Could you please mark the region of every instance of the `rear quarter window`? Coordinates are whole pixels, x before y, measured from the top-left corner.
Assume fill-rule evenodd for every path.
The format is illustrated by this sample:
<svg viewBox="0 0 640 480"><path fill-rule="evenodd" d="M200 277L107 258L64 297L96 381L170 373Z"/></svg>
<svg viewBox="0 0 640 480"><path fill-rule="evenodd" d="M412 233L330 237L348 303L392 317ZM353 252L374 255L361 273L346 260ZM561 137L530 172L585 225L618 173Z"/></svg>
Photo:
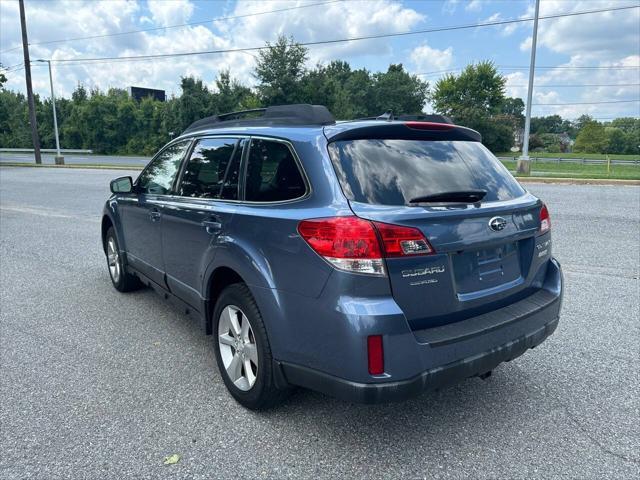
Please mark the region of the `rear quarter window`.
<svg viewBox="0 0 640 480"><path fill-rule="evenodd" d="M332 142L329 146L329 153L345 195L351 200L363 203L385 205L407 205L412 198L446 192L468 190L483 190L488 191L483 201L497 201L513 199L523 195L525 191L496 157L480 143L467 141L439 141L365 139Z"/></svg>

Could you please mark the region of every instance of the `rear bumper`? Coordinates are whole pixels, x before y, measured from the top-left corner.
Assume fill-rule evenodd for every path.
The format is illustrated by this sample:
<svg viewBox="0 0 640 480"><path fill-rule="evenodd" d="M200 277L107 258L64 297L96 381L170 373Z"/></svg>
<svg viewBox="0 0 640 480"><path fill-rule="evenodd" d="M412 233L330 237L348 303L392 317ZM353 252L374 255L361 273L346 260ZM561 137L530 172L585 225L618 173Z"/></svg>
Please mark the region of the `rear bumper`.
<svg viewBox="0 0 640 480"><path fill-rule="evenodd" d="M557 329L562 301L562 276L559 264L552 259L545 288L521 301L498 310L450 325L412 332L410 342L404 343L401 349L385 347L385 364L387 356L419 359L423 366L420 372L404 379L373 377L371 382L358 382L289 362L278 362L282 372L288 383L318 391L348 401L360 403L384 403L404 400L428 390L432 390L489 372L501 363L515 359L530 349L539 345Z"/></svg>
<svg viewBox="0 0 640 480"><path fill-rule="evenodd" d="M558 327L558 317L537 330L522 337L472 357L468 357L441 367L428 370L409 380L370 384L353 382L305 367L281 362L282 370L288 382L327 394L346 401L369 404L402 401L428 390L437 389L464 379L480 375L489 372L503 362L511 360L542 343Z"/></svg>

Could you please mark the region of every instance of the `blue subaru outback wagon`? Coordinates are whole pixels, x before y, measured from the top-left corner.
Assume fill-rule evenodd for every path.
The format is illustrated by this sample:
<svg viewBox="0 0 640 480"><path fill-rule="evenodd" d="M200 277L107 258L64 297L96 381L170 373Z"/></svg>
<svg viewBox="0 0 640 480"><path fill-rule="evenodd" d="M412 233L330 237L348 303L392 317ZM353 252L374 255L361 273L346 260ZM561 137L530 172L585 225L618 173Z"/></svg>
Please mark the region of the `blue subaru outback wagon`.
<svg viewBox="0 0 640 480"><path fill-rule="evenodd" d="M103 245L113 286L123 292L147 285L197 319L206 334L213 334L213 348L220 373L233 398L250 409L266 408L283 400L293 386L303 386L346 400L369 403L394 401L473 376L487 377L501 362L510 361L544 341L557 327L562 298L562 272L552 255L549 210L539 199L526 191L482 144L480 134L439 117L383 117L337 123L324 106L292 105L216 116L197 121L159 152L136 179L124 177L113 180L102 222Z"/></svg>

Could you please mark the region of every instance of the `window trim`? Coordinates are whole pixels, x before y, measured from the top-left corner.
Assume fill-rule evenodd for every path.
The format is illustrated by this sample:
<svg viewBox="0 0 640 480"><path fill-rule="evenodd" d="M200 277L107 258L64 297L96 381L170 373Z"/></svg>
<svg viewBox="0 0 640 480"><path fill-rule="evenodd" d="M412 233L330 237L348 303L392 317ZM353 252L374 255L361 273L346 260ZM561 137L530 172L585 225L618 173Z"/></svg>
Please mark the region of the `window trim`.
<svg viewBox="0 0 640 480"><path fill-rule="evenodd" d="M185 159L187 154L191 152L193 145L193 138L176 138L168 143L157 152L139 174L133 184L134 190L131 192L138 195L144 194L145 195L172 196L174 194L175 190L176 181L181 174ZM189 142L185 151L182 156L176 175L172 182L170 189L168 193L160 194L156 193L152 194L138 191L140 178L151 166L156 159L166 150L176 144L176 143Z"/></svg>
<svg viewBox="0 0 640 480"><path fill-rule="evenodd" d="M268 205L292 203L306 199L312 194L312 187L305 170L291 142L287 140L275 137L271 137L259 135L250 135L248 145L244 154L243 162L241 166L242 184L242 202L249 205ZM301 195L292 199L272 201L254 201L245 199L246 183L246 173L251 147L254 139L261 140L272 141L286 145L292 155L302 179L305 187L305 192Z"/></svg>
<svg viewBox="0 0 640 480"><path fill-rule="evenodd" d="M193 197L183 196L178 194L180 186L182 182L184 173L193 152L197 144L202 141L210 139L227 139L236 140L234 150L231 155L230 159L233 159L235 154L243 139L242 137L233 134L229 135L220 135L192 137L190 139L192 142L187 153L183 159L179 171L172 189L172 197L187 198L191 199L198 198L202 200L209 200L218 201L223 200L220 198L213 198ZM244 152L241 152L240 165L240 170L239 175L241 175L242 167L242 156ZM240 196L240 186L238 189L238 196ZM223 180L226 178L227 171L225 169L225 176Z"/></svg>
<svg viewBox="0 0 640 480"><path fill-rule="evenodd" d="M236 138L241 141L246 140L244 144L241 158L240 171L241 177L238 200L216 198L200 199L195 200L245 205L249 206L276 205L292 203L302 201L308 199L313 192L311 183L299 157L292 143L288 140L282 138L263 135L239 134L228 133L210 134L195 135L186 138L182 136L182 140L188 139L192 141L188 154L190 156L193 147L198 140L209 138ZM305 194L293 199L266 202L258 201L249 201L244 198L245 191L246 171L246 167L252 139L268 140L285 144L289 149L300 172L305 186ZM177 199L185 199L194 200L194 198L177 195L177 188L170 197ZM180 176L188 158L186 155L183 159Z"/></svg>

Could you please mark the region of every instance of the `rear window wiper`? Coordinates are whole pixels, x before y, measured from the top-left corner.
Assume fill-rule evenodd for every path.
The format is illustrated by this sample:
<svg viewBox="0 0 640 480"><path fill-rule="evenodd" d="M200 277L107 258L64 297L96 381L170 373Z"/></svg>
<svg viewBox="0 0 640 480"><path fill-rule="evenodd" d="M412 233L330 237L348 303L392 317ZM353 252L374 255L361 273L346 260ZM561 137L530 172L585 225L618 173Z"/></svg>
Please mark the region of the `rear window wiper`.
<svg viewBox="0 0 640 480"><path fill-rule="evenodd" d="M467 190L463 191L453 191L437 193L413 198L409 200L409 203L444 203L448 202L457 203L475 203L481 201L487 193L487 191L481 190Z"/></svg>

